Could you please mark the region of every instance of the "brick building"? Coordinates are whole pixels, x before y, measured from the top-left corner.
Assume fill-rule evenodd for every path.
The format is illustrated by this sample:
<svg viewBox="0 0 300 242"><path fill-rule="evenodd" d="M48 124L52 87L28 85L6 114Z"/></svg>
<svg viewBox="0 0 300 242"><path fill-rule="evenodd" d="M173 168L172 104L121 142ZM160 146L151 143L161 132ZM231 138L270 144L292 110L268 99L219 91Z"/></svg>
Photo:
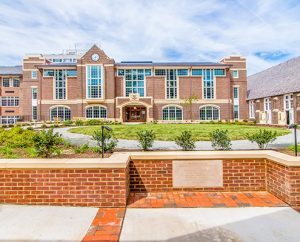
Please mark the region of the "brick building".
<svg viewBox="0 0 300 242"><path fill-rule="evenodd" d="M226 57L217 63L211 62L172 62L130 61L118 63L108 56L98 47L94 45L85 54L77 51L68 51L62 54L48 55L26 55L23 59L22 67L0 67L2 105L1 110L1 120L3 124L15 122L16 120L25 121L33 120L40 121L60 119L59 120L100 118L125 122L150 122L156 120L160 122L176 122L226 120L240 120L248 118L248 106L246 101L247 87L246 61L244 57L237 56ZM190 105L186 104L185 100L193 96L197 99ZM14 106L10 105L5 106L6 100L15 99ZM18 78L20 85L13 85Z"/></svg>
<svg viewBox="0 0 300 242"><path fill-rule="evenodd" d="M248 93L249 113L249 117L256 120L256 122L261 124L284 125L294 124L295 123L300 124L300 57L297 57L263 71L248 77Z"/></svg>

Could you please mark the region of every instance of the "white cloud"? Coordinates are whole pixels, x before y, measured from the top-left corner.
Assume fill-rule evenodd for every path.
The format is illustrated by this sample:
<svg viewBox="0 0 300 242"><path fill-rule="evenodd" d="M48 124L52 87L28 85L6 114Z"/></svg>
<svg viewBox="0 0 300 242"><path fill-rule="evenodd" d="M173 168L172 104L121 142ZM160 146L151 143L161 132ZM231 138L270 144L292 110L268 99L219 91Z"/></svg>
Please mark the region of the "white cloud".
<svg viewBox="0 0 300 242"><path fill-rule="evenodd" d="M1 0L0 5L0 65L20 64L22 56L26 53L53 53L73 47L75 43L83 43L87 44L100 43L102 47L109 55L117 60L147 60L166 61L175 59L165 54L172 50L180 54L178 61L217 61L224 56L237 53L247 57L249 74L262 70L284 60L269 61L260 58L254 54L260 52L278 52L291 53L287 58L300 55L300 21L299 14L300 6L297 1L263 0L256 1L236 0L219 1L215 0L200 1L196 0L66 0L33 0L19 1Z"/></svg>

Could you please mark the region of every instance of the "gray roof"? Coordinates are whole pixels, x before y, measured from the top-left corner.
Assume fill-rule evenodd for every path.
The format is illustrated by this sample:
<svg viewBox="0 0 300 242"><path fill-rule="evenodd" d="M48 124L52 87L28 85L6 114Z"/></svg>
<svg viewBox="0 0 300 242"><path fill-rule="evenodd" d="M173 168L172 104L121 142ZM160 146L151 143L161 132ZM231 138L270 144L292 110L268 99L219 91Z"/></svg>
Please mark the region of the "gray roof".
<svg viewBox="0 0 300 242"><path fill-rule="evenodd" d="M285 62L248 77L248 99L255 99L285 94L289 93L300 92L300 56L289 60Z"/></svg>
<svg viewBox="0 0 300 242"><path fill-rule="evenodd" d="M22 75L22 66L0 66L0 75Z"/></svg>
<svg viewBox="0 0 300 242"><path fill-rule="evenodd" d="M161 62L143 61L123 61L115 64L117 65L115 66L230 66L230 64L226 64L214 62Z"/></svg>

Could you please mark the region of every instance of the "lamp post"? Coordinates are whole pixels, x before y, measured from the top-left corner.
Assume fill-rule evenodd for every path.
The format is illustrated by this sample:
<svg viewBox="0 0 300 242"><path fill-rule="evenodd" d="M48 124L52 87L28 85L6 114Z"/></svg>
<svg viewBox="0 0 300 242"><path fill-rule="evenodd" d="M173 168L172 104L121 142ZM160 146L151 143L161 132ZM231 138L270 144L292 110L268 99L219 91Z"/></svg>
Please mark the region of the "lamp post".
<svg viewBox="0 0 300 242"><path fill-rule="evenodd" d="M102 134L101 132L102 144L102 158L104 158L104 129L108 130L109 131L113 130L110 128L110 127L102 125L101 128Z"/></svg>
<svg viewBox="0 0 300 242"><path fill-rule="evenodd" d="M292 124L288 126L290 130L291 129L294 129L294 140L295 152L295 156L297 156L297 147L298 149L297 144L297 125L296 124Z"/></svg>

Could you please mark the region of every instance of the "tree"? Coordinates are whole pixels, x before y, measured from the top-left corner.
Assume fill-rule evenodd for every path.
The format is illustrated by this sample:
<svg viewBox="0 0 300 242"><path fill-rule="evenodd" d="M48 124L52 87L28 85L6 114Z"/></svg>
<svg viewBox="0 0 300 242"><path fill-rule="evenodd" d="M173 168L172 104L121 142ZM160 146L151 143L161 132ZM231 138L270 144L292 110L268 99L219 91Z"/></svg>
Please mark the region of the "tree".
<svg viewBox="0 0 300 242"><path fill-rule="evenodd" d="M198 101L198 97L194 94L191 95L191 96L186 99L183 100L183 105L188 106L189 108L190 118L192 122L193 118L193 116L192 118L193 112L192 110L193 104L194 103Z"/></svg>
<svg viewBox="0 0 300 242"><path fill-rule="evenodd" d="M184 150L187 151L196 149L195 148L195 142L193 138L192 137L192 133L189 131L183 131L180 135L175 138L175 143L179 146Z"/></svg>
<svg viewBox="0 0 300 242"><path fill-rule="evenodd" d="M149 150L152 147L156 136L153 130L144 130L137 132L137 135L140 148L141 148L145 151Z"/></svg>
<svg viewBox="0 0 300 242"><path fill-rule="evenodd" d="M93 135L92 136L93 140L95 140L96 141L98 146L97 145L96 151L99 153L101 153L103 144L104 152L108 152L106 151L112 152L116 148L118 141L114 136L112 131L110 131L104 130L104 141L102 145L102 132L100 128L99 130L95 130Z"/></svg>
<svg viewBox="0 0 300 242"><path fill-rule="evenodd" d="M246 133L246 135L247 139L253 143L255 143L258 145L259 149L266 149L270 143L274 142L275 141L277 136L277 132L276 131L272 132L265 129L261 130L260 128L259 132L257 132L253 134Z"/></svg>
<svg viewBox="0 0 300 242"><path fill-rule="evenodd" d="M231 141L228 135L228 130L221 130L217 129L210 133L210 137L212 144L211 144L214 149L217 150L230 150L231 148Z"/></svg>

